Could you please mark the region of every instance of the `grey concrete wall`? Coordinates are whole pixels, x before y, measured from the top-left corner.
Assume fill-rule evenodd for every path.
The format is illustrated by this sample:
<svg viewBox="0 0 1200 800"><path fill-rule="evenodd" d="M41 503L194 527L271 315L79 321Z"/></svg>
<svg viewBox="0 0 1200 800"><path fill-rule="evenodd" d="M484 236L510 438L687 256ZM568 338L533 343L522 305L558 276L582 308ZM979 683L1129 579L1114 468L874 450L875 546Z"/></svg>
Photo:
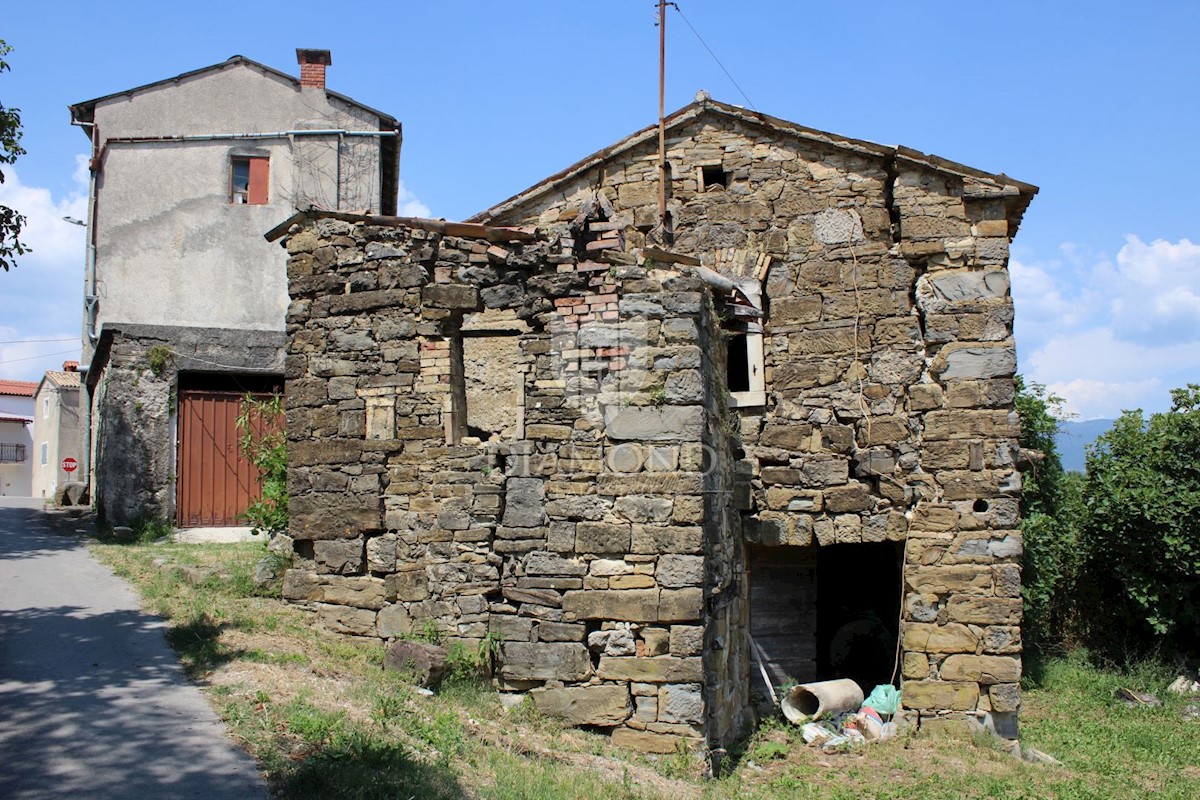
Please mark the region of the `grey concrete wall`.
<svg viewBox="0 0 1200 800"><path fill-rule="evenodd" d="M283 251L262 239L262 234L302 206L378 211L380 207L379 138L289 137L191 142L119 142L119 138L274 132L302 129L379 130L379 118L316 89L299 89L279 77L243 63L99 103L94 111L102 145L96 207L98 326L119 322L282 331L288 301ZM264 205L240 205L229 203L230 158L234 155L270 156L269 202Z"/></svg>
<svg viewBox="0 0 1200 800"><path fill-rule="evenodd" d="M173 519L175 514L175 449L173 420L180 372L283 374L284 333L157 326L124 325L105 332L107 358L95 389L95 406L103 411L94 423L95 502L109 524L120 525L151 517ZM151 365L150 351L157 347L169 348L170 356L157 371Z"/></svg>

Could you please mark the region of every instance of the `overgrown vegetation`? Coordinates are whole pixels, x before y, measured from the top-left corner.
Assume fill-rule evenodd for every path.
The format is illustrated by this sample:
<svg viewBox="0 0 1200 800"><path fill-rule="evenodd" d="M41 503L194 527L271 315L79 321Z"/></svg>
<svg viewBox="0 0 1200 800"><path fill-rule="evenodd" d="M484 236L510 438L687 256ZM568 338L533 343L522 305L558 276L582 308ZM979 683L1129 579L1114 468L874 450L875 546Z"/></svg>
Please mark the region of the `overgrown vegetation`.
<svg viewBox="0 0 1200 800"><path fill-rule="evenodd" d="M1074 618L1076 585L1082 560L1078 530L1080 507L1081 477L1064 471L1054 438L1064 417L1063 398L1048 393L1042 384L1026 383L1017 375L1016 407L1021 421L1019 446L1030 453L1033 460L1022 476L1022 531L1024 543L1022 581L1024 608L1022 635L1027 655L1027 668L1046 655L1064 653L1068 646Z"/></svg>
<svg viewBox="0 0 1200 800"><path fill-rule="evenodd" d="M262 549L257 545L189 545L162 543L133 546L95 545L95 552L138 586L148 607L169 619L171 640L189 671L207 688L235 738L259 759L277 798L304 798L478 798L482 800L661 798L781 800L785 798L1103 798L1189 798L1200 795L1200 770L1194 760L1200 748L1200 723L1181 722L1189 701L1162 691L1172 674L1160 667L1138 665L1126 671L1098 671L1082 656L1047 661L1041 681L1023 693L1023 742L1059 757L1064 768L1020 763L987 738L951 731L906 736L856 752L832 755L804 747L797 728L782 723L764 725L725 765L716 779L704 780L702 762L687 752L651 757L613 749L604 736L565 728L535 712L528 701L506 713L488 682L471 676L471 668L457 670L433 697L422 696L401 676L381 670L383 650L378 641L335 636L315 629L309 613L258 592L247 578ZM1160 708L1127 708L1112 697L1118 687L1154 692L1165 701ZM186 579L182 564L213 569L212 577L198 582ZM474 648L460 652L469 661Z"/></svg>
<svg viewBox="0 0 1200 800"><path fill-rule="evenodd" d="M261 497L249 505L244 516L255 534L264 532L270 534L287 531L288 522L287 460L286 437L282 396L276 394L267 399L259 399L248 393L242 401L236 424L239 434L239 448L259 473L262 486Z"/></svg>
<svg viewBox="0 0 1200 800"><path fill-rule="evenodd" d="M10 207L0 204L0 268L7 272L16 262L15 257L29 253L31 249L21 241L20 237L26 221L25 217ZM0 164L12 164L26 152L20 143L22 136L22 123L19 109L4 106L0 101ZM9 63L3 58L13 50L4 40L0 40L0 74L10 70ZM5 177L3 171L0 171L0 183L4 183Z"/></svg>
<svg viewBox="0 0 1200 800"><path fill-rule="evenodd" d="M1026 386L1018 379L1017 407L1021 417L1021 446L1042 454L1023 474L1024 589L1025 613L1022 637L1035 659L1082 646L1109 660L1124 664L1150 654L1183 660L1200 655L1200 460L1200 384L1173 391L1171 410L1145 418L1140 410L1128 411L1088 449L1086 476L1063 472L1054 443L1062 401L1037 384Z"/></svg>
<svg viewBox="0 0 1200 800"><path fill-rule="evenodd" d="M1088 452L1083 498L1082 530L1087 543L1085 574L1093 581L1093 599L1101 602L1106 618L1103 631L1092 631L1100 641L1116 634L1125 639L1121 648L1135 643L1140 651L1162 647L1172 652L1193 655L1200 653L1200 505L1200 384L1172 391L1172 409L1144 419L1140 411L1126 411Z"/></svg>

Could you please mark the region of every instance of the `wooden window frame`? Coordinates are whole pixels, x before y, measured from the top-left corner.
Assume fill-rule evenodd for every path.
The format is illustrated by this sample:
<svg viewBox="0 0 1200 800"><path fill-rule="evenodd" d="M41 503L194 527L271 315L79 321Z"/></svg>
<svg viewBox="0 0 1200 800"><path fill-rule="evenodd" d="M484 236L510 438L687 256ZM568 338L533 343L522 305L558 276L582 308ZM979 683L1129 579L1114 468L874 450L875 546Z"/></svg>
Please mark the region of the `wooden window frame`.
<svg viewBox="0 0 1200 800"><path fill-rule="evenodd" d="M255 156L235 155L230 158L229 173L229 202L234 205L265 205L269 203L269 177L270 173L269 156ZM246 190L241 191L236 184L238 165L246 164L247 178Z"/></svg>

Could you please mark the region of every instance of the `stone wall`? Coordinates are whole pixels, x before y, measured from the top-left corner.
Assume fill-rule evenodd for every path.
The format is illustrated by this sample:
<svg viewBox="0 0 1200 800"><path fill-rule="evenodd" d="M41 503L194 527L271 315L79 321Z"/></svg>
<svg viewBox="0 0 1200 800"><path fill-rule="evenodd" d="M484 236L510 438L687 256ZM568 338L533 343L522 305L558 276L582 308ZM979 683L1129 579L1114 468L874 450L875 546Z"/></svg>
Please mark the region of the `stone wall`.
<svg viewBox="0 0 1200 800"><path fill-rule="evenodd" d="M174 426L180 373L281 375L284 346L283 332L189 328L169 326L124 324L106 327L90 374L92 455L95 473L95 504L109 525L126 525L145 519L175 521L176 446Z"/></svg>
<svg viewBox="0 0 1200 800"><path fill-rule="evenodd" d="M656 141L647 135L580 163L586 165L477 217L491 224L536 226L558 231L599 194L627 247L662 243L734 278L740 264L770 262L763 282L767 402L761 407L739 408L745 539L763 545L817 547L838 543L905 541L902 696L914 716L1001 712L996 724L1014 732L1020 670L1020 535L1017 529L1020 480L1014 464L1018 426L1013 408L1015 357L1007 264L1008 244L1033 188L908 150L853 142L703 101L668 130L670 222L665 233L658 224Z"/></svg>
<svg viewBox="0 0 1200 800"><path fill-rule="evenodd" d="M287 394L291 531L302 563L285 576L285 597L312 605L323 625L338 632L392 638L435 631L451 645L475 647L488 636L499 644L498 686L505 691L527 691L539 708L576 724L612 729L614 742L670 753L679 739L725 743L743 729L748 668L745 644L733 632L745 619L743 556L733 498L729 434L737 422L725 409L719 336L709 289L681 270L649 268L623 253L591 258L582 239L605 226L600 208L548 241L495 243L407 228L322 219L292 233L287 241L291 287ZM464 343L488 326L513 331L519 356L491 368L519 375L516 435L473 436Z"/></svg>

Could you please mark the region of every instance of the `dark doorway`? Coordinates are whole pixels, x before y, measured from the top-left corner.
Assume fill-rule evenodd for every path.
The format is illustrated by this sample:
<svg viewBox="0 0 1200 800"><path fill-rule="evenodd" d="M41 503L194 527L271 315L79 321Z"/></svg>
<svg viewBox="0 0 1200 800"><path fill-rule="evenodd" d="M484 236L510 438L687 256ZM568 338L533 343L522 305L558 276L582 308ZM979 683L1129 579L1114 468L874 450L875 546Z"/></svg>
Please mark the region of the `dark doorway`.
<svg viewBox="0 0 1200 800"><path fill-rule="evenodd" d="M894 668L900 606L900 586L903 543L881 542L832 545L819 548L816 569L819 591L817 605L816 647L818 679L852 678L868 693L876 685L890 682Z"/></svg>

